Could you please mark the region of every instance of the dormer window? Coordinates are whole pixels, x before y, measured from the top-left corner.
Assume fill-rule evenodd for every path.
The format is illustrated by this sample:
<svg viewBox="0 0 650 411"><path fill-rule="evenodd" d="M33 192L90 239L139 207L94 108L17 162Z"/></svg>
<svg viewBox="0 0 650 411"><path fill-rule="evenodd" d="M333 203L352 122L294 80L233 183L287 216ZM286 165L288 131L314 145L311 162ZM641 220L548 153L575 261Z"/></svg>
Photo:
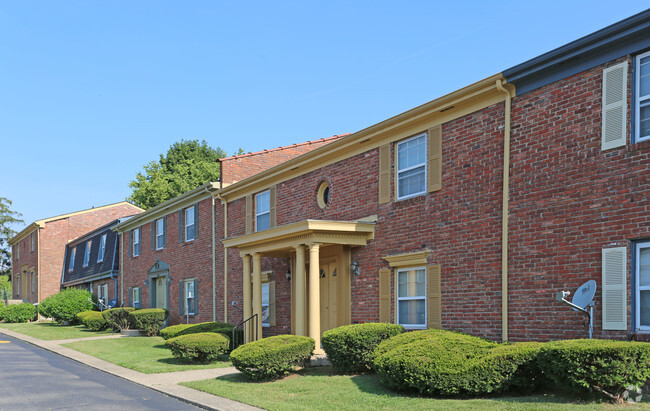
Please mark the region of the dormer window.
<svg viewBox="0 0 650 411"><path fill-rule="evenodd" d="M105 250L106 244L107 234L103 234L100 239L98 254L97 261L98 263L103 261L104 257Z"/></svg>
<svg viewBox="0 0 650 411"><path fill-rule="evenodd" d="M84 256L83 263L83 267L87 267L89 264L91 248L92 244L92 240L86 242Z"/></svg>
<svg viewBox="0 0 650 411"><path fill-rule="evenodd" d="M73 271L74 267L74 262L76 254L76 247L71 249L69 262L68 271Z"/></svg>

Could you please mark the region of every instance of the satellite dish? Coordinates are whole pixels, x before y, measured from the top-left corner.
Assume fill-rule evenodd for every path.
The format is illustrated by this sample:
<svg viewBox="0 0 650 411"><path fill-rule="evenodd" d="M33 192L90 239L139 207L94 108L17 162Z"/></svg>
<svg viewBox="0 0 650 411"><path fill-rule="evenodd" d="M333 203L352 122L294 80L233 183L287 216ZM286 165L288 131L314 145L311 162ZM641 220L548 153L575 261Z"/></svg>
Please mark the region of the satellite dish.
<svg viewBox="0 0 650 411"><path fill-rule="evenodd" d="M584 309L589 306L592 302L596 292L597 285L595 280L589 280L583 284L578 288L574 294L572 301L573 304L580 307ZM574 311L578 311L575 307Z"/></svg>

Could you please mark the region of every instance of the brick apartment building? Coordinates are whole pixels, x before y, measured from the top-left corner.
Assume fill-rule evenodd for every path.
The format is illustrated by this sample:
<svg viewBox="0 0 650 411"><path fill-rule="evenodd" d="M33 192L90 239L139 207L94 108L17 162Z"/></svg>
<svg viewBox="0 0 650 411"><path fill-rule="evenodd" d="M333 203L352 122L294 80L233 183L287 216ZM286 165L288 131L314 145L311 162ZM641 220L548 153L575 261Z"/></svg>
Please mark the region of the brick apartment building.
<svg viewBox="0 0 650 411"><path fill-rule="evenodd" d="M117 203L43 219L33 222L11 239L9 243L12 247L12 295L14 299L20 299L26 302L36 303L60 291L65 251L65 247L68 242L118 218L143 212L140 208L126 202Z"/></svg>

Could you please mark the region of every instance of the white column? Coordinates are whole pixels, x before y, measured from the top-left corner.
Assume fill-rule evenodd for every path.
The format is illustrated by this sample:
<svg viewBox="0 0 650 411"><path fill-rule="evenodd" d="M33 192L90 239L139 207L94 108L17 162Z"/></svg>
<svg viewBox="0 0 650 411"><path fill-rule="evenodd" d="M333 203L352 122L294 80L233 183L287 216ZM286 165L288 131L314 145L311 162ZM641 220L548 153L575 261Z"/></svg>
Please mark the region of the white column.
<svg viewBox="0 0 650 411"><path fill-rule="evenodd" d="M262 301L261 278L261 253L254 253L253 256L253 315L257 314L257 339L262 339ZM255 338L255 335L252 337Z"/></svg>
<svg viewBox="0 0 650 411"><path fill-rule="evenodd" d="M314 354L325 354L321 347L320 339L321 335L320 314L320 283L319 272L320 268L319 263L319 244L307 244L309 251L310 264L309 269L309 335L315 342L315 347Z"/></svg>

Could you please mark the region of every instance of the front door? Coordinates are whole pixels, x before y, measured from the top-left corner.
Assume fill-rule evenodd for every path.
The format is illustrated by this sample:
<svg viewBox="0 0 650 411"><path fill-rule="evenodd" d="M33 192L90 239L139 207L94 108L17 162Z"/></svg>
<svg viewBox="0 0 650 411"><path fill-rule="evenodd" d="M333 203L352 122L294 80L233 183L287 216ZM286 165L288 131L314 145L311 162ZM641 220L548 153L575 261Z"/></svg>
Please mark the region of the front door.
<svg viewBox="0 0 650 411"><path fill-rule="evenodd" d="M167 290L166 277L158 277L154 279L156 291L155 292L155 308L163 308L168 309L167 304Z"/></svg>
<svg viewBox="0 0 650 411"><path fill-rule="evenodd" d="M338 312L339 276L337 259L328 259L326 260L321 260L320 269L320 311L321 333L330 329L340 326L338 319Z"/></svg>

